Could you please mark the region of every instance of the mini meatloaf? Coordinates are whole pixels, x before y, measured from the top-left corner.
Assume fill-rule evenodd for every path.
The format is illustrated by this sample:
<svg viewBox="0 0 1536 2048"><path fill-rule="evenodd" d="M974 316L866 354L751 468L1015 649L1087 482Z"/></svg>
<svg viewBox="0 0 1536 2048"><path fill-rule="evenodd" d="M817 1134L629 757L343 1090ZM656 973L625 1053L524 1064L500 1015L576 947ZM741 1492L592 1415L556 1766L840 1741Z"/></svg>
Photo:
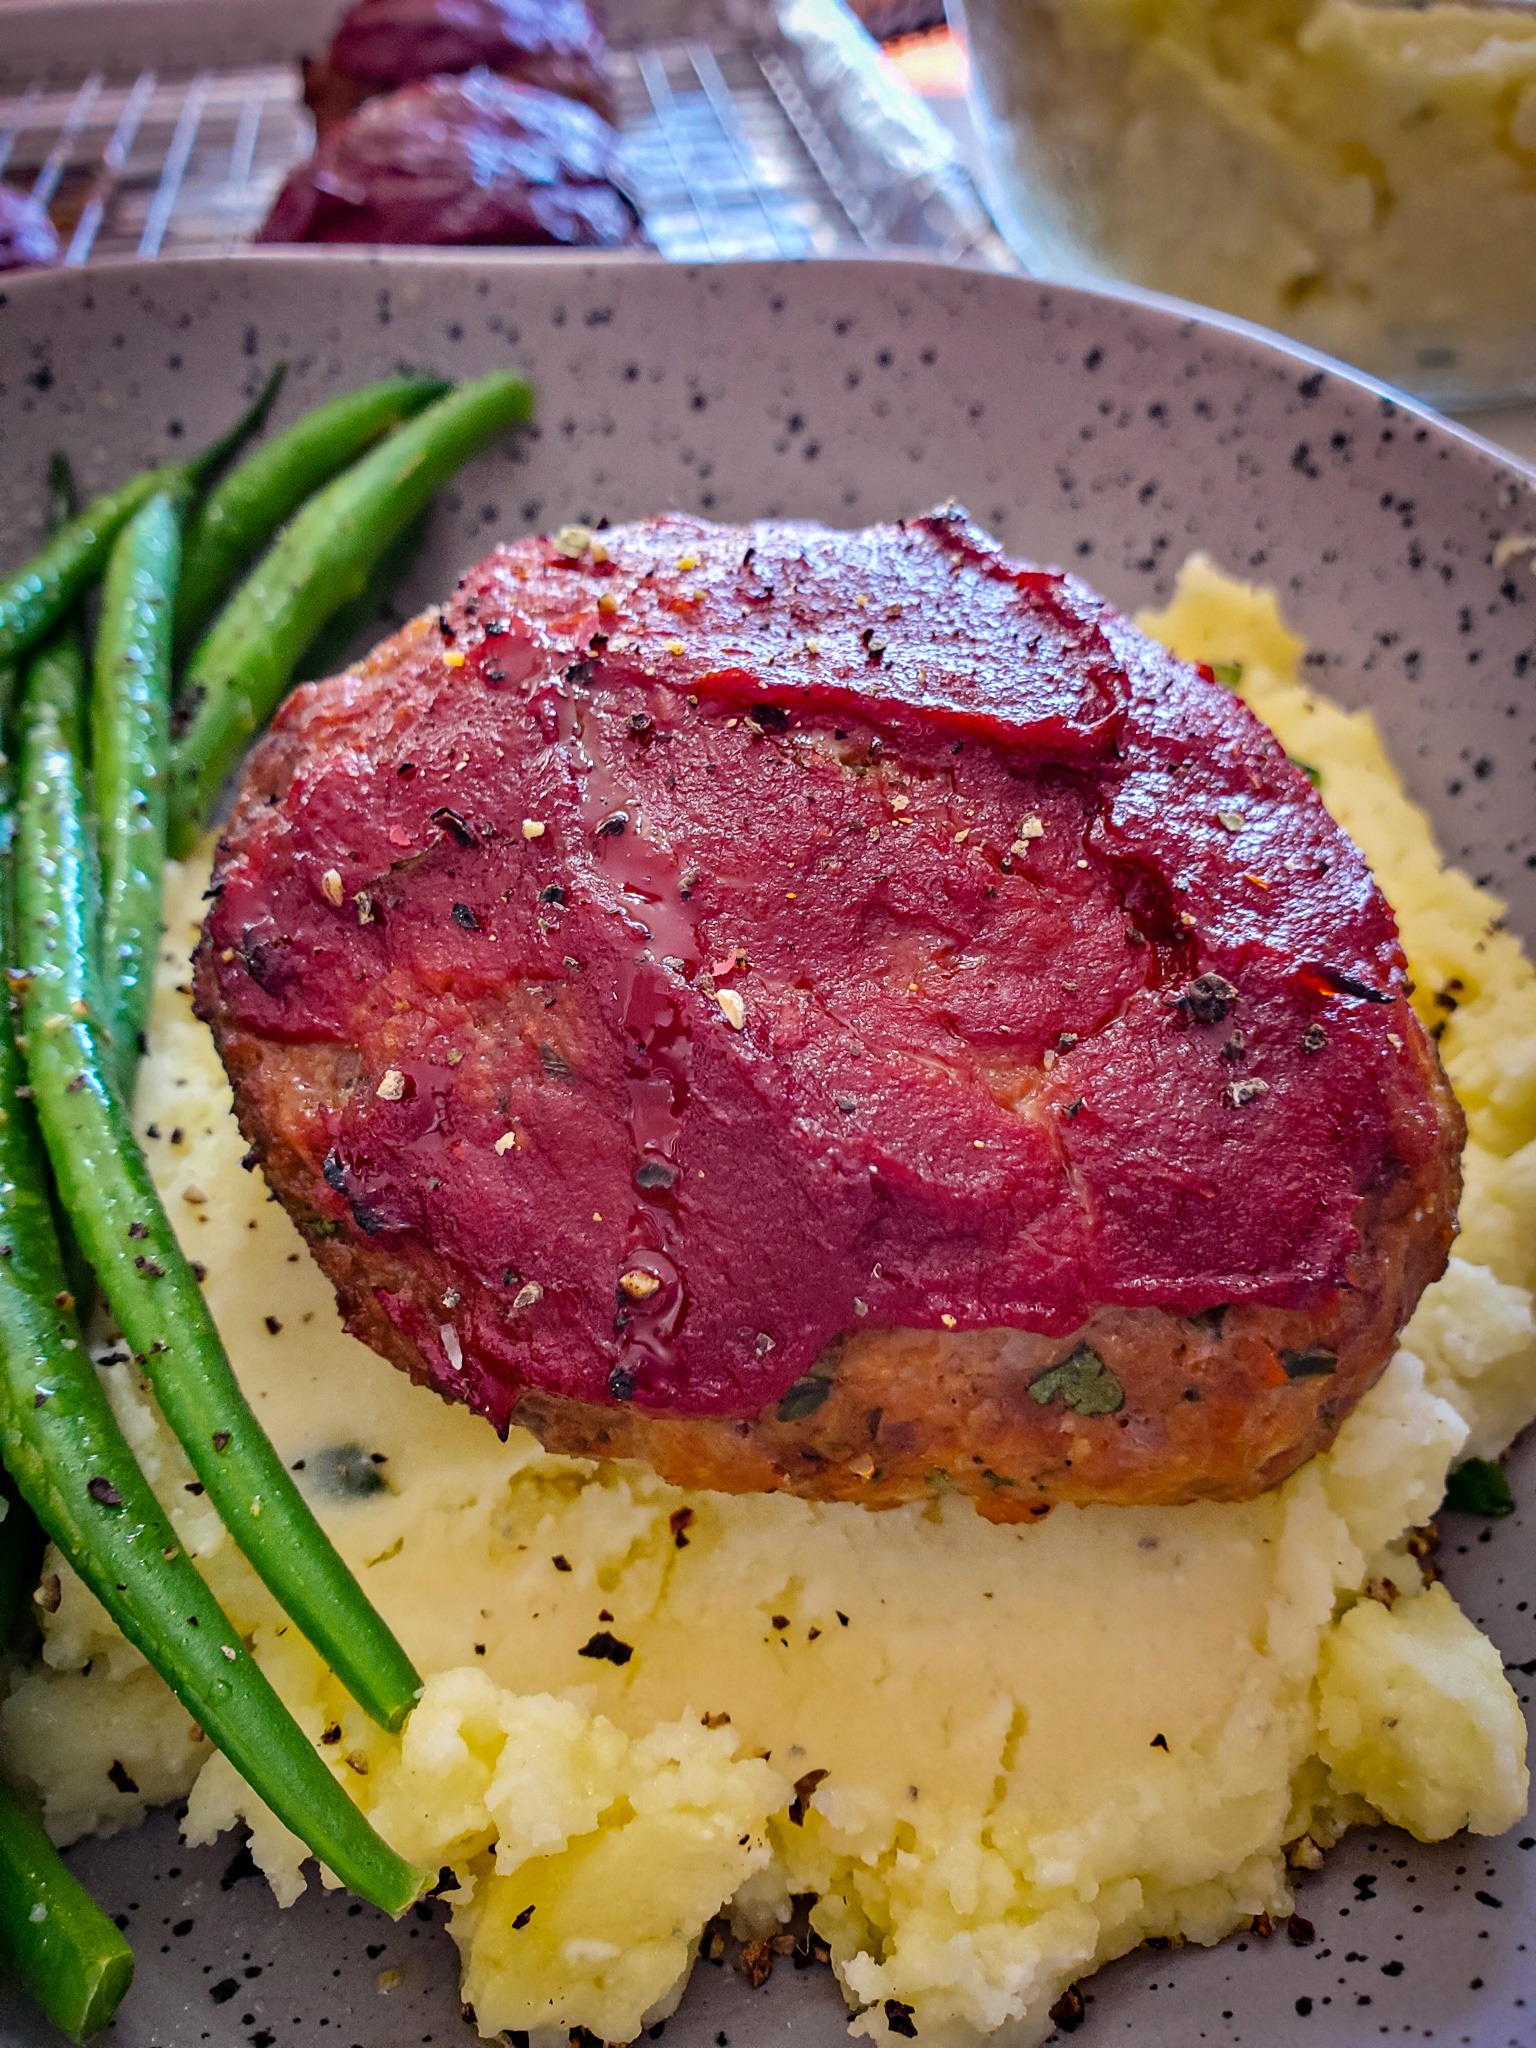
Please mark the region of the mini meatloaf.
<svg viewBox="0 0 1536 2048"><path fill-rule="evenodd" d="M615 247L643 243L637 210L623 186L616 133L585 105L534 87L512 84L481 68L459 77L437 77L370 101L322 138L313 156L290 172L257 239L267 243L319 242L448 245Z"/></svg>
<svg viewBox="0 0 1536 2048"><path fill-rule="evenodd" d="M586 0L359 0L343 14L325 58L304 63L305 98L322 136L368 99L433 76L461 74L482 66L511 82L535 86L585 103L611 122L615 109L602 32Z"/></svg>
<svg viewBox="0 0 1536 2048"><path fill-rule="evenodd" d="M850 534L783 522L733 529L674 516L503 546L360 666L296 692L250 760L218 861L195 977L253 1153L334 1283L350 1329L429 1387L571 1454L642 1458L679 1483L889 1505L956 1488L994 1520L1020 1520L1062 1501L1165 1503L1253 1496L1326 1444L1379 1372L1453 1235L1462 1121L1412 1007L1394 921L1362 858L1267 730L1205 669L1177 662L1075 579L1014 562L954 509Z"/></svg>

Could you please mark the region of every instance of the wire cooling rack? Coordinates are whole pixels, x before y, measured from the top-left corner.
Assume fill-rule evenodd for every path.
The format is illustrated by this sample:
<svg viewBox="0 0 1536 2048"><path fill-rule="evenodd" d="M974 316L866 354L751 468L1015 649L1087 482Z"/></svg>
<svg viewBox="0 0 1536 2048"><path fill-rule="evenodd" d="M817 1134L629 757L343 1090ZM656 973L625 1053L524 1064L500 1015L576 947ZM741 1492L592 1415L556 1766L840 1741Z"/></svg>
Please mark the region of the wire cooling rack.
<svg viewBox="0 0 1536 2048"><path fill-rule="evenodd" d="M926 113L894 107L901 163L879 160L894 102L874 110L867 77L849 95L838 69L861 57L834 13L804 0L797 11L834 35L814 52L780 34L745 35L737 28L664 38L610 52L627 173L654 244L675 260L814 256L850 247L926 247L943 255L1005 260L965 173L931 148L928 162L901 123ZM178 71L173 67L121 69L104 52L100 70L41 76L0 89L0 176L47 206L70 266L105 257L227 247L255 234L288 170L308 154L314 137L294 63L264 63Z"/></svg>

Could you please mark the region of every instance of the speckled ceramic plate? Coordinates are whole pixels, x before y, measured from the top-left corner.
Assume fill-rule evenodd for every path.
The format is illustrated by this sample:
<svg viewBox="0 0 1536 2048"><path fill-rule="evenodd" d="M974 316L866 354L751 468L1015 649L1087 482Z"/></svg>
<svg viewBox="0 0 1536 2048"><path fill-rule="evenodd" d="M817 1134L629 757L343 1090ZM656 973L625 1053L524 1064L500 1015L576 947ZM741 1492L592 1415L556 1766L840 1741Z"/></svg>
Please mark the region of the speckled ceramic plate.
<svg viewBox="0 0 1536 2048"><path fill-rule="evenodd" d="M442 502L407 601L436 595L496 537L573 519L624 518L671 506L733 519L783 512L850 524L912 512L954 494L1018 552L1076 568L1128 609L1165 596L1180 560L1198 546L1231 571L1275 585L1312 648L1315 680L1349 704L1369 704L1453 857L1509 899L1513 925L1536 942L1536 585L1531 556L1497 544L1536 529L1536 473L1363 382L1243 331L1154 304L894 261L680 270L653 263L442 254L242 257L23 279L0 295L4 465L0 560L16 560L38 534L46 454L67 445L92 485L211 435L277 356L292 360L285 412L407 362L457 375L511 362L529 371L541 394L538 432L477 465ZM1383 2037L1498 2048L1536 2044L1535 1831L1503 1837L1424 1847L1391 1832L1352 1834L1300 1894L1316 1945L1237 1938L1211 1951L1140 1952L1091 1981L1085 2040L1166 2047L1351 2048ZM117 2048L470 2047L458 2010L454 1953L430 1906L396 1926L346 1898L314 1896L280 1914L236 1843L187 1853L164 1815L136 1835L80 1847L76 1867L132 1932L140 1973L111 2038ZM1529 1696L1536 1652L1536 1449L1513 1461L1527 1511L1491 1526L1447 1517L1447 1577ZM667 2035L672 2048L834 2043L844 2012L828 1974L780 1968L764 1991L703 1965ZM0 1992L0 2043L35 2048L51 2037Z"/></svg>

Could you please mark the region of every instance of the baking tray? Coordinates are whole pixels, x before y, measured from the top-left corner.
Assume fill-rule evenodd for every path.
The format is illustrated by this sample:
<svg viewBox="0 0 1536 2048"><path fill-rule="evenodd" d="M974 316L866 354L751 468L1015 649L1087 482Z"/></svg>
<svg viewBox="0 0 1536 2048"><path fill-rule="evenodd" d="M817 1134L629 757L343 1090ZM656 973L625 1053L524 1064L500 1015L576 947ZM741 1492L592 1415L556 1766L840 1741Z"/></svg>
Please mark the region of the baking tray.
<svg viewBox="0 0 1536 2048"><path fill-rule="evenodd" d="M910 249L1007 268L1013 265L944 127L903 83L841 0L630 0L609 10L613 68L625 165L652 240L663 256L684 261L825 255L849 247ZM191 6L184 0L42 0L40 5L0 5L0 176L48 206L71 267L106 257L226 249L252 237L288 170L310 152L314 129L300 96L296 58L323 45L338 7L238 0Z"/></svg>
<svg viewBox="0 0 1536 2048"><path fill-rule="evenodd" d="M902 261L678 267L629 258L272 251L245 258L120 265L16 281L0 307L0 410L10 488L0 506L0 559L15 560L41 526L47 453L68 445L90 489L212 435L272 359L293 361L282 417L404 359L466 375L516 361L539 386L542 431L480 459L442 499L402 603L424 605L497 538L604 513L623 519L668 504L725 519L780 513L851 523L909 513L955 492L1017 552L1077 564L1122 607L1160 602L1190 548L1275 586L1315 653L1310 674L1345 703L1372 703L1415 795L1431 809L1447 854L1509 899L1513 928L1536 940L1535 578L1499 562L1499 537L1536 529L1536 472L1358 379L1232 326L1127 298ZM1536 1829L1423 1847L1388 1829L1351 1833L1297 1901L1318 1932L1311 1948L1240 1935L1214 1949L1141 1950L1089 1981L1082 2048L1133 2039L1139 2048L1346 2048L1392 2039L1456 2048L1531 2048L1536 2041L1536 1968L1526 1942L1536 1911ZM234 1837L192 1852L166 1812L135 1833L78 1846L70 1860L131 1932L140 1971L109 2048L474 2048L459 2015L455 1955L431 1905L392 1925L364 1905L316 1890L280 1913ZM834 2048L847 2024L827 1971L780 1962L764 1989L750 1992L726 1956L700 1964L665 2048ZM1494 1525L1447 1516L1442 1560L1451 1590L1496 1643L1527 1703L1536 1677L1536 1524L1528 1508ZM58 2041L0 1987L0 2044L58 2048ZM1536 1433L1510 1461L1517 1498L1536 1499Z"/></svg>

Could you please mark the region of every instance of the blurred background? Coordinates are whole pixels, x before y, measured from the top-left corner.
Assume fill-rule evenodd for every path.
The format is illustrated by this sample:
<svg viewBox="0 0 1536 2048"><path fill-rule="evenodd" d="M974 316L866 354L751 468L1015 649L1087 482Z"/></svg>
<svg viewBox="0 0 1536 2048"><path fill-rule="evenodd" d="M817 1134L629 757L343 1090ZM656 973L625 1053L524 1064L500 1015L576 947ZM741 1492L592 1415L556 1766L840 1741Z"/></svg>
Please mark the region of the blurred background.
<svg viewBox="0 0 1536 2048"><path fill-rule="evenodd" d="M863 0L256 0L0 0L0 263L20 267L277 242L630 247L680 262L888 250L1167 293L1247 319L1359 366L1536 458L1536 0L948 0Z"/></svg>

